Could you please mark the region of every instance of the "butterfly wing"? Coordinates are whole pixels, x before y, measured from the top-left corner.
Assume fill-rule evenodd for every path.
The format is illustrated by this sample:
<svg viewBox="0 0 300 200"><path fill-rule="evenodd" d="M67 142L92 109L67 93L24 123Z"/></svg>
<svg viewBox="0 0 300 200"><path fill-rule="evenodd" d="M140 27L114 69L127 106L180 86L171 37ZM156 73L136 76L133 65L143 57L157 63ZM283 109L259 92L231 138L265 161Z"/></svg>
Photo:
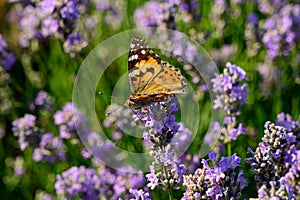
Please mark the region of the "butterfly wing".
<svg viewBox="0 0 300 200"><path fill-rule="evenodd" d="M137 36L131 40L130 49L128 60L128 66L129 80L132 93L133 93L139 89L143 85L148 84L155 75L159 73L160 69L152 67L156 65L161 62L161 60L158 55L157 55L148 47L148 43L142 38L138 36Z"/></svg>
<svg viewBox="0 0 300 200"><path fill-rule="evenodd" d="M181 74L179 69L173 66L166 62L162 61L160 57L156 54L149 48L147 42L143 38L139 37L134 37L131 43L128 62L129 81L130 83L132 94L134 96L148 95L159 94L179 94L185 92L186 82L185 78Z"/></svg>
<svg viewBox="0 0 300 200"><path fill-rule="evenodd" d="M142 85L142 87L139 87L135 92L136 95L142 95L149 94L147 95L164 93L167 94L178 94L185 93L186 81L186 80L181 74L180 70L178 69L166 62L162 62L161 64L153 65L154 68L160 69L158 73L154 76L151 79L146 85Z"/></svg>

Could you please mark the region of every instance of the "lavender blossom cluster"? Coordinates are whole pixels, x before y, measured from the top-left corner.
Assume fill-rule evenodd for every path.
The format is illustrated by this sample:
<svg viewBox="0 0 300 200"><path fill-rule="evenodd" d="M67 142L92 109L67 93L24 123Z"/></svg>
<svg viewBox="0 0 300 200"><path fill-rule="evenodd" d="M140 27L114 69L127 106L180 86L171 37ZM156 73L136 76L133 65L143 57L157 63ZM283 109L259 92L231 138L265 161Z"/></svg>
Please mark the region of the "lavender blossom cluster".
<svg viewBox="0 0 300 200"><path fill-rule="evenodd" d="M120 27L123 17L124 17L121 11L125 8L121 7L124 6L124 2L120 1L101 0L93 0L92 2L94 3L96 8L100 13L104 13L105 15L104 19L106 24L110 25L113 29L116 29Z"/></svg>
<svg viewBox="0 0 300 200"><path fill-rule="evenodd" d="M244 161L249 163L255 176L253 177L257 183L258 197L262 199L276 198L283 199L296 199L296 195L299 195L299 171L300 167L299 156L299 151L296 147L296 138L294 134L281 126L277 126L270 122L266 122L265 125L264 135L255 152L249 148L248 151L252 156Z"/></svg>
<svg viewBox="0 0 300 200"><path fill-rule="evenodd" d="M179 189L183 184L183 179L184 175L186 175L187 170L183 164L180 164L176 162L175 162L170 166L168 166L168 168L164 170L160 170L159 172L156 172L154 164L150 166L150 173L146 175L148 183L147 182L147 187L149 187L152 191L155 187L159 187L164 190L168 190Z"/></svg>
<svg viewBox="0 0 300 200"><path fill-rule="evenodd" d="M0 33L0 66L4 68L6 71L11 69L15 62L16 62L16 58L15 57L12 53L8 51L8 46L2 35Z"/></svg>
<svg viewBox="0 0 300 200"><path fill-rule="evenodd" d="M26 48L30 47L32 40L37 40L41 41L46 38L53 37L62 39L64 42L64 50L69 53L73 56L87 46L87 41L79 31L77 31L77 26L78 20L80 15L86 12L88 5L86 1L82 0L68 0L60 1L44 0L39 1L23 1L17 2L16 8L18 15L19 21L19 25L21 32L19 35L19 42L21 46Z"/></svg>
<svg viewBox="0 0 300 200"><path fill-rule="evenodd" d="M141 197L147 197L149 200L149 193L138 188L142 187L144 180L143 174L141 173L133 174L137 172L132 170L130 171L133 173L127 173L110 169L101 163L97 163L99 165L94 168L90 168L83 166L74 166L58 175L57 176L55 185L56 193L60 196L68 199L77 197L81 199L100 199L104 198L115 199L119 199L123 196L126 196L125 200L132 196Z"/></svg>
<svg viewBox="0 0 300 200"><path fill-rule="evenodd" d="M46 161L50 163L54 163L60 160L65 160L66 158L66 148L63 142L59 137L55 137L52 133L46 133L41 136L41 140L39 146L40 147L35 148L33 154L33 160L37 162L42 160Z"/></svg>
<svg viewBox="0 0 300 200"><path fill-rule="evenodd" d="M59 160L66 160L66 148L64 144L60 138L55 136L51 133L43 133L42 129L37 126L37 120L36 116L29 114L25 114L24 117L18 119L13 121L12 126L13 124L12 130L15 136L18 137L18 141L21 149L23 151L28 147L33 148L33 154L32 156L34 161L38 162L43 160L44 161L52 163L56 162Z"/></svg>
<svg viewBox="0 0 300 200"><path fill-rule="evenodd" d="M221 137L219 138L224 144L228 143L233 140L236 140L239 135L245 134L246 130L242 123L237 124L237 118L240 114L240 109L242 105L246 103L246 98L248 94L248 90L246 88L247 84L242 82L247 80L245 71L237 65L231 64L229 61L226 65L226 68L224 68L223 73L219 75L217 75L211 80L213 84L213 90L216 94L216 99L214 100L214 104L213 108L216 109L220 108L225 112L225 116L224 121L225 128L221 128L220 124L216 122L215 127L220 127Z"/></svg>
<svg viewBox="0 0 300 200"><path fill-rule="evenodd" d="M66 105L61 109L63 110L57 111L54 115L54 123L59 127L59 131L60 137L65 139L74 138L74 139L78 137L77 134L77 130L76 126L79 126L83 124L86 120L86 119L73 103L66 103Z"/></svg>
<svg viewBox="0 0 300 200"><path fill-rule="evenodd" d="M35 98L32 102L30 102L29 106L30 110L34 110L38 108L48 110L53 110L54 108L54 99L50 94L45 91L41 90L43 91L38 92L38 93Z"/></svg>
<svg viewBox="0 0 300 200"><path fill-rule="evenodd" d="M9 87L11 83L11 77L9 73L5 69L5 68L0 65L0 104L0 114L4 114L4 115L9 113L13 107L13 104L11 100L12 95L12 91L10 87ZM2 138L5 135L4 130L0 134Z"/></svg>
<svg viewBox="0 0 300 200"><path fill-rule="evenodd" d="M149 144L151 149L150 153L154 158L155 160L150 167L150 173L146 175L148 182L147 186L152 190L156 187L160 187L164 190L168 190L170 199L172 196L172 189L178 189L182 186L183 180L183 175L185 175L187 170L180 162L176 162L175 157L175 146L172 142L176 133L181 132L184 137L185 135L184 131L189 131L183 127L175 121L175 115L179 110L177 106L177 101L174 97L164 102L160 102L152 104L140 110L138 109L135 110L134 118L140 121L144 124L147 129L144 133L144 141ZM179 142L180 138L176 138L178 139L173 142Z"/></svg>
<svg viewBox="0 0 300 200"><path fill-rule="evenodd" d="M18 141L20 146L20 148L23 152L28 146L34 147L37 147L41 140L41 137L42 131L37 125L37 120L36 116L29 114L25 114L24 117L17 119L12 122L12 129L14 136L18 137Z"/></svg>
<svg viewBox="0 0 300 200"><path fill-rule="evenodd" d="M263 28L265 32L263 36L262 40L268 51L268 55L272 58L274 58L281 55L286 56L290 54L296 47L297 41L299 40L300 32L300 27L299 29L300 22L299 18L300 8L299 4L287 4L281 6L278 10L278 12L273 13L265 22Z"/></svg>
<svg viewBox="0 0 300 200"><path fill-rule="evenodd" d="M202 167L195 170L194 174L185 175L183 185L187 187L182 200L199 199L239 199L241 196L241 192L246 185L247 185L247 181L243 175L243 170L237 171L237 167L241 166L241 158L234 154L228 157L223 157L217 162L217 155L215 152L211 152L208 159L201 159Z"/></svg>
<svg viewBox="0 0 300 200"><path fill-rule="evenodd" d="M167 166L172 164L174 160L173 159L173 153L167 151L169 150L167 147L171 142L174 136L178 131L180 126L175 120L175 114L178 110L176 103L169 103L170 101L156 103L144 108L135 110L134 117L136 121L138 120L142 121L145 127L149 129L143 133L144 141L150 141L152 145L151 148L151 153L154 157L156 162L155 164L158 164L163 166Z"/></svg>
<svg viewBox="0 0 300 200"><path fill-rule="evenodd" d="M296 138L296 143L297 149L300 149L300 118L299 120L293 119L291 115L290 114L286 114L282 112L283 113L278 114L277 116L277 120L275 124L279 126L281 126L287 129L288 132L293 132L293 133Z"/></svg>
<svg viewBox="0 0 300 200"><path fill-rule="evenodd" d="M65 171L60 175L57 175L57 180L54 186L57 194L63 196L61 197L70 198L75 198L75 197L83 199L98 199L99 197L101 186L101 179L99 175L97 175L96 170L91 168L87 168L83 166L78 167L74 166L69 169Z"/></svg>
<svg viewBox="0 0 300 200"><path fill-rule="evenodd" d="M135 17L135 21L138 26L143 27L159 27L163 28L176 29L175 18L175 11L178 6L179 2L177 1L171 1L173 2L165 1L160 1L162 2L154 1L148 1L143 7L136 9L134 17Z"/></svg>

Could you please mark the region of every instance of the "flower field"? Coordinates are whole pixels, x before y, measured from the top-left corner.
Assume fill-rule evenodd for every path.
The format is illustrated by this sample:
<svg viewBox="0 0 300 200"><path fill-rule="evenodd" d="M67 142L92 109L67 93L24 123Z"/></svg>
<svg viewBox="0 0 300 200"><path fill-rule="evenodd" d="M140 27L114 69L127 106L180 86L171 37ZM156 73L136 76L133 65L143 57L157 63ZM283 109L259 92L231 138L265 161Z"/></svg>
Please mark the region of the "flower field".
<svg viewBox="0 0 300 200"><path fill-rule="evenodd" d="M115 0L2 0L0 4L0 199L26 199L45 200L68 199L114 199L118 200L175 199L189 200L212 199L273 199L300 199L300 5L298 1L278 0L216 0L208 1L186 0L127 1Z"/></svg>

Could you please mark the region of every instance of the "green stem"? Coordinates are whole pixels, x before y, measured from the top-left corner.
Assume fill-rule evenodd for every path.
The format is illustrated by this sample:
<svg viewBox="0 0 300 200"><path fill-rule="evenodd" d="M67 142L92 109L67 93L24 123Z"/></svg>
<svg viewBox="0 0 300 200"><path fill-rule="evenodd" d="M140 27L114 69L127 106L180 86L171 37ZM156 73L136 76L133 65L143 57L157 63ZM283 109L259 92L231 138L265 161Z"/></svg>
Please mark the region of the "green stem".
<svg viewBox="0 0 300 200"><path fill-rule="evenodd" d="M227 143L227 152L228 156L231 156L232 152L231 154L231 142Z"/></svg>
<svg viewBox="0 0 300 200"><path fill-rule="evenodd" d="M169 200L173 200L173 195L172 188L168 188L168 190ZM163 167L163 171L167 180L169 180L168 176L167 169L164 165Z"/></svg>

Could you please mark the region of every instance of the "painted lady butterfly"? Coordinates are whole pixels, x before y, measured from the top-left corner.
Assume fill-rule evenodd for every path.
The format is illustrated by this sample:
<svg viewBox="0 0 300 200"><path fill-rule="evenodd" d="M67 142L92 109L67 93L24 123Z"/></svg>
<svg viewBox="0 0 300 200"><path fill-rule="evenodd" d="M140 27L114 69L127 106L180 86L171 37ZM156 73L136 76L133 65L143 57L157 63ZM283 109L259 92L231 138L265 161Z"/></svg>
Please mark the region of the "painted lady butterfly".
<svg viewBox="0 0 300 200"><path fill-rule="evenodd" d="M144 107L153 103L156 102L164 101L176 94L180 94L185 93L186 80L181 74L180 70L171 65L167 62L164 61L148 47L148 43L141 37L137 36L132 39L130 46L130 49L128 61L128 66L129 80L132 94L128 99L125 104L130 107L134 106L139 107Z"/></svg>

